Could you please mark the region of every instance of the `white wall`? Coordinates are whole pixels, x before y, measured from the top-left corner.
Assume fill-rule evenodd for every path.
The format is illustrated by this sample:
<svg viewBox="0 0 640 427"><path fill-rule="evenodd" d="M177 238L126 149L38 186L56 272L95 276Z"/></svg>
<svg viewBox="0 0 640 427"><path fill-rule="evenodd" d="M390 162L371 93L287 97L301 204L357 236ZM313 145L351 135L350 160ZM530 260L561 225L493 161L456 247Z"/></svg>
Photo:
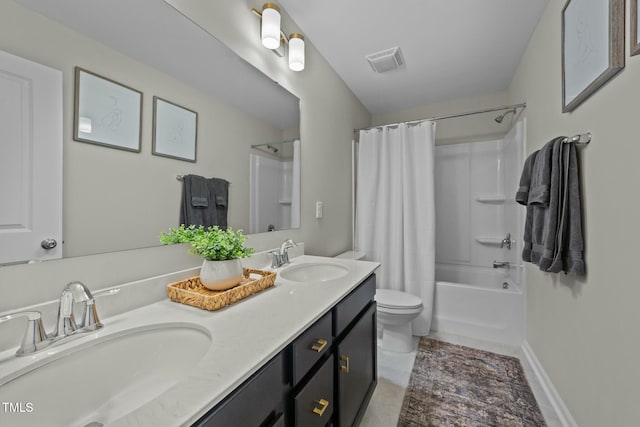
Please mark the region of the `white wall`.
<svg viewBox="0 0 640 427"><path fill-rule="evenodd" d="M250 236L249 244L259 250L274 247L287 238L305 242L306 252L321 255L334 255L351 247L351 196L350 181L352 129L369 125L371 116L312 45L312 41L307 40L307 69L299 73L289 72L286 62L263 48L259 40L259 21L250 12L246 3L230 0L212 2L191 0L171 2L189 11L206 29L255 66L301 99L302 176L301 229ZM66 282L79 279L94 289L198 265L201 261L197 258L186 254L186 247L160 247L87 257L73 258L33 265L24 265L0 268L0 293L3 297L1 310L56 297ZM19 55L36 44L46 43L50 50L26 57L62 69L65 73L64 91L72 91L71 69L75 65L83 65L117 79L117 67L111 63L114 54L105 55L105 50L90 51L93 45L77 57L64 56L67 44L82 44L69 33L61 34L62 39L55 42L42 37L37 28L22 28L19 17L26 12L12 2L6 1L0 5L0 48ZM125 167L125 153L70 141L71 115L72 107L68 97L65 103L66 148L65 163L71 163L81 153L97 150L115 164ZM167 98L197 110L205 107L193 98L193 90L185 87L167 88ZM241 137L248 141L256 141L246 135L245 125L229 126L221 141ZM317 200L325 201L324 219L315 220L313 204ZM247 150L242 167L248 189L248 150ZM150 136L143 136L143 150L149 152ZM149 173L158 173L146 169L136 175L144 178ZM168 181L173 185L178 185L173 174L169 172ZM79 170L64 179L79 179ZM142 74L148 71L139 64L133 65ZM188 163L180 162L180 173L188 172L184 167ZM144 112L149 115L150 105L145 100ZM39 24L46 26L53 25L43 18ZM170 159L153 158L159 164ZM285 17L285 24L293 30L293 26ZM150 123L150 115L142 119ZM145 90L140 82L137 87ZM75 150L71 156L69 150Z"/></svg>
<svg viewBox="0 0 640 427"><path fill-rule="evenodd" d="M627 2L626 51L626 68L571 113L563 114L561 110L561 17L566 0L550 0L509 88L511 102L526 100L527 136L527 150L529 154L557 135L569 135L591 131L594 139L589 146L579 149L579 162L581 167L587 276L542 273L534 266L526 265L527 296L527 340L577 423L580 427L621 426L637 426L640 419L638 410L640 375L638 356L640 352L640 309L640 289L637 271L640 235L637 216L640 205L637 186L640 181L640 145L638 135L638 109L640 73L640 56L629 57L629 2Z"/></svg>

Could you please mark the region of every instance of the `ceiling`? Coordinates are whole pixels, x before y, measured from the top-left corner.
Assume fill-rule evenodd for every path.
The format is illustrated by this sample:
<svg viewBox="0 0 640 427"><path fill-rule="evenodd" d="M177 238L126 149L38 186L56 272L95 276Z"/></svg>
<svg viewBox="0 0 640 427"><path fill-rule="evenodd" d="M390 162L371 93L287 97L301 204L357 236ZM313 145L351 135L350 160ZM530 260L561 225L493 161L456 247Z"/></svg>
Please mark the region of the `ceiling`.
<svg viewBox="0 0 640 427"><path fill-rule="evenodd" d="M507 89L535 27L547 4L547 0L411 0L386 1L356 0L326 0L320 1L278 0L280 4L304 34L338 73L371 114L381 114L433 103L486 94ZM406 66L383 74L375 74L365 58L366 55L397 46L401 48Z"/></svg>

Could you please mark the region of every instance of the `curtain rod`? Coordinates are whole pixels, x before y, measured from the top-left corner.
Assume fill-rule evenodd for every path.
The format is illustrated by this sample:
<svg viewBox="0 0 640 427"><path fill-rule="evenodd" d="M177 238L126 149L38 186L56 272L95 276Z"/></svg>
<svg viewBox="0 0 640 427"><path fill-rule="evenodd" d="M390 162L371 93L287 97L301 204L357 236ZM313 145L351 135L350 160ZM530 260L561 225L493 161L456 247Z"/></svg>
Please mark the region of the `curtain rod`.
<svg viewBox="0 0 640 427"><path fill-rule="evenodd" d="M507 109L522 108L526 108L526 103L517 104L509 105L487 109L481 110L470 111L448 115L431 117L422 119L401 122L374 126L358 129L354 129L353 132L357 132L363 130L368 130L385 126L396 126L402 124L415 124L430 120L434 121L453 118L485 113L490 112L499 111Z"/></svg>

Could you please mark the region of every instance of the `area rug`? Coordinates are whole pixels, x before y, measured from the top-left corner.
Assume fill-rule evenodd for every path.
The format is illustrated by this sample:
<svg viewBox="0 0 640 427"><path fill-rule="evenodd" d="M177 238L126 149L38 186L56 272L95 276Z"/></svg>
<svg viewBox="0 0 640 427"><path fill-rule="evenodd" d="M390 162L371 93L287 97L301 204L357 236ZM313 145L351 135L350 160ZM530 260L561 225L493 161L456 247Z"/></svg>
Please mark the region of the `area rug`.
<svg viewBox="0 0 640 427"><path fill-rule="evenodd" d="M461 426L514 427L542 427L546 424L527 381L520 363L516 358L451 344L424 337L420 340L411 377L405 395L397 427L455 427Z"/></svg>

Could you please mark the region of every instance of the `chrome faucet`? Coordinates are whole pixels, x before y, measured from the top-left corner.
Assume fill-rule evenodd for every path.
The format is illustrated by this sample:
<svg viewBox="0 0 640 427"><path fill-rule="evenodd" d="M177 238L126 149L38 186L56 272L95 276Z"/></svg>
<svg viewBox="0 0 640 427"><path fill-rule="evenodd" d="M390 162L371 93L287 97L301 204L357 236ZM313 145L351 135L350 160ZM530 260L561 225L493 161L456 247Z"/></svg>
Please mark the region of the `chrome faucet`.
<svg viewBox="0 0 640 427"><path fill-rule="evenodd" d="M59 302L57 321L55 328L51 333L46 333L39 311L27 311L11 313L0 318L0 323L20 317L28 317L28 324L22 342L16 354L19 356L33 354L67 338L102 328L103 324L99 320L95 304L95 299L102 296L115 295L121 290L117 288L92 294L88 288L80 282L74 281L66 285L61 294ZM83 313L80 323L76 322L73 311L74 303L84 303Z"/></svg>
<svg viewBox="0 0 640 427"><path fill-rule="evenodd" d="M501 268L506 268L506 269L510 268L511 264L510 262L502 261L494 261L493 263L493 267L494 269Z"/></svg>
<svg viewBox="0 0 640 427"><path fill-rule="evenodd" d="M503 248L505 245L509 251L510 250L512 245L512 242L510 233L507 233L506 237L501 241L500 248Z"/></svg>
<svg viewBox="0 0 640 427"><path fill-rule="evenodd" d="M273 251L269 252L272 256L272 261L271 268L278 268L286 264L290 263L288 252L288 249L298 246L293 240L289 239L283 242L280 247L279 251Z"/></svg>

